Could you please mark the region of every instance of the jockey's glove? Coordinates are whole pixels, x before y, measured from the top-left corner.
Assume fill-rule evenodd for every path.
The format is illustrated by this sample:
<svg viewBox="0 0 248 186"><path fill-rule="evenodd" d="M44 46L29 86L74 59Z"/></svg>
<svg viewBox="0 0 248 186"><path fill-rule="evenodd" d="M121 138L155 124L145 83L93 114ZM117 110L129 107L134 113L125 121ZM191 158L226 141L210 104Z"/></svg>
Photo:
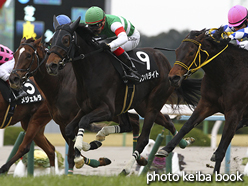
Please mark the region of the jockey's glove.
<svg viewBox="0 0 248 186"><path fill-rule="evenodd" d="M109 45L110 44L108 44L104 42L102 43L100 43L100 47L104 49L102 50L110 50L111 49Z"/></svg>

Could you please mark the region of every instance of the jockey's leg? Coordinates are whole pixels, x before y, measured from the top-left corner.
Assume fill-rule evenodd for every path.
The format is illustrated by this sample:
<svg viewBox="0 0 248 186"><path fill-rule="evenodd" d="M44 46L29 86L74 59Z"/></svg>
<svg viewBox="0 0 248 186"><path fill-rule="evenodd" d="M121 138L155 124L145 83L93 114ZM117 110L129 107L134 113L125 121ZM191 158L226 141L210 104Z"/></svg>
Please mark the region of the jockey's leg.
<svg viewBox="0 0 248 186"><path fill-rule="evenodd" d="M120 47L114 51L114 53L123 63L129 67L131 68L129 69L126 67L125 66L126 71L124 72L124 76L123 78L128 80L133 81L139 82L141 77L138 72L135 66L127 53Z"/></svg>

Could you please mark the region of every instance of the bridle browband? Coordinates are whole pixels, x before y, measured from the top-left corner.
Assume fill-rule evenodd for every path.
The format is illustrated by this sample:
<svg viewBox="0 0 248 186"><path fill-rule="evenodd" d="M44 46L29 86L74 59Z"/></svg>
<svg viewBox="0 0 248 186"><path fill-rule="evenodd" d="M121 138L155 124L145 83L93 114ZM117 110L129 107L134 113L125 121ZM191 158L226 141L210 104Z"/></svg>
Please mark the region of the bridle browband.
<svg viewBox="0 0 248 186"><path fill-rule="evenodd" d="M202 45L201 43L193 39L185 39L181 42L191 42L197 45L198 46L198 50L197 51L194 59L189 66L188 66L182 62L178 61L175 62L174 65L176 64L182 67L188 71L183 75L185 76L183 77L187 77L186 78L190 76L195 72L210 62L218 56L224 51L225 51L228 46L228 43L224 49L223 49L218 53L212 57L213 58L208 59L209 55L207 51L202 49L201 47ZM204 52L207 56L207 57L204 62L201 62L201 52ZM196 63L196 60L199 55L199 64ZM195 67L196 65L196 68L190 69L194 63Z"/></svg>
<svg viewBox="0 0 248 186"><path fill-rule="evenodd" d="M47 52L43 60L40 63L39 57L37 53L37 49L30 44L28 43L23 43L20 45L26 45L30 47L34 50L34 54L35 54L32 59L32 61L27 69L13 69L12 72L13 73L17 75L18 77L23 80L23 82L24 82L35 73L38 69L44 62L47 56ZM37 66L34 70L30 72L31 68L32 64L33 65L35 58L36 55L38 65ZM21 78L20 78L19 73L18 75L17 71L24 72L28 72Z"/></svg>
<svg viewBox="0 0 248 186"><path fill-rule="evenodd" d="M87 54L79 54L79 56L75 57L74 57L76 50L80 48L79 45L78 47L75 41L76 35L75 31L73 34L67 29L63 29L63 27L58 30L59 32L64 31L69 33L71 38L69 47L66 47L62 44L56 41L51 47L51 48L56 46L56 47L60 48L65 51L66 54L63 56L55 50L52 50L48 52L48 55L52 54L50 53L54 53L57 55L61 58L61 60L58 64L62 66L65 66L65 64L70 62L80 60L85 58L96 53L102 52L103 50L104 49L100 48L97 50L91 52ZM97 41L93 38L92 39L92 43L99 45ZM56 34L59 35L60 33ZM59 37L57 40L60 39ZM63 37L65 34L62 36Z"/></svg>

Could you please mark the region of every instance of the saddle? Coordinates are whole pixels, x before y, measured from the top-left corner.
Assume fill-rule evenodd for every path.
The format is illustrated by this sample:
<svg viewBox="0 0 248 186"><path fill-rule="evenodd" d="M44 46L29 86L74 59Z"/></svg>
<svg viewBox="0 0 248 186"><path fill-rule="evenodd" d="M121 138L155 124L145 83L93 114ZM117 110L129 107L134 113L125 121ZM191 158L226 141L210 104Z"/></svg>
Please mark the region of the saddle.
<svg viewBox="0 0 248 186"><path fill-rule="evenodd" d="M132 103L135 91L135 88L136 84L139 84L146 81L154 79L159 77L158 67L154 61L155 61L152 56L149 56L149 54L142 50L138 49L134 49L134 50L127 52L130 57L138 72L141 76L140 82L131 82L125 83L125 80L124 83L126 86L125 96L124 99L123 108L120 114L127 112L130 108ZM122 64L120 62L116 63L116 61L112 60L111 61L114 67L122 79L123 75L124 77L124 72ZM112 56L116 58L119 61L117 57L113 54Z"/></svg>
<svg viewBox="0 0 248 186"><path fill-rule="evenodd" d="M10 123L16 107L18 105L31 103L43 101L44 99L40 93L34 82L29 79L27 81L24 85L23 88L24 91L27 92L27 96L25 96L17 100L15 100L15 97L13 91L10 87L8 83L7 83L1 79L0 80L0 91L5 101L9 103L9 104L5 113L4 119L2 123L1 125L0 123L0 128L6 128Z"/></svg>

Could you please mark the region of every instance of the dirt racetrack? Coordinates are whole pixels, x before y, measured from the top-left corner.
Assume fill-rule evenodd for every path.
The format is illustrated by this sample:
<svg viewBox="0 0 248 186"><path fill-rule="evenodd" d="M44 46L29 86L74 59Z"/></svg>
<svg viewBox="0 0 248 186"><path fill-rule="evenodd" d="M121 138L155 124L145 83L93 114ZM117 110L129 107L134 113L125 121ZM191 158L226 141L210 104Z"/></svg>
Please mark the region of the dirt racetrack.
<svg viewBox="0 0 248 186"><path fill-rule="evenodd" d="M103 145L102 147L96 150L87 152L83 152L84 155L88 157L97 159L101 157L108 157L112 162L110 165L102 167L96 168L92 168L86 165L80 169L74 169L74 174L91 175L116 175L120 173L122 169L130 158L132 153L132 147L107 147ZM213 168L207 167L207 164L214 167L214 163L209 160L211 156L214 151L209 147L188 147L185 149L181 149L178 147L173 151L184 155L184 161L187 165L184 165L184 170L188 173L195 173L196 171L200 171L203 173L213 173ZM243 173L245 165L241 165L242 157L246 157L247 147L241 147L231 146L231 156L230 169L232 174L238 170ZM13 147L11 146L5 146L0 148L0 161L1 167L5 163ZM56 150L58 150L65 157L65 146L56 146ZM221 173L225 173L225 162L223 161L221 169ZM13 174L16 165L13 165L10 169L9 174ZM135 174L135 165L133 168Z"/></svg>

